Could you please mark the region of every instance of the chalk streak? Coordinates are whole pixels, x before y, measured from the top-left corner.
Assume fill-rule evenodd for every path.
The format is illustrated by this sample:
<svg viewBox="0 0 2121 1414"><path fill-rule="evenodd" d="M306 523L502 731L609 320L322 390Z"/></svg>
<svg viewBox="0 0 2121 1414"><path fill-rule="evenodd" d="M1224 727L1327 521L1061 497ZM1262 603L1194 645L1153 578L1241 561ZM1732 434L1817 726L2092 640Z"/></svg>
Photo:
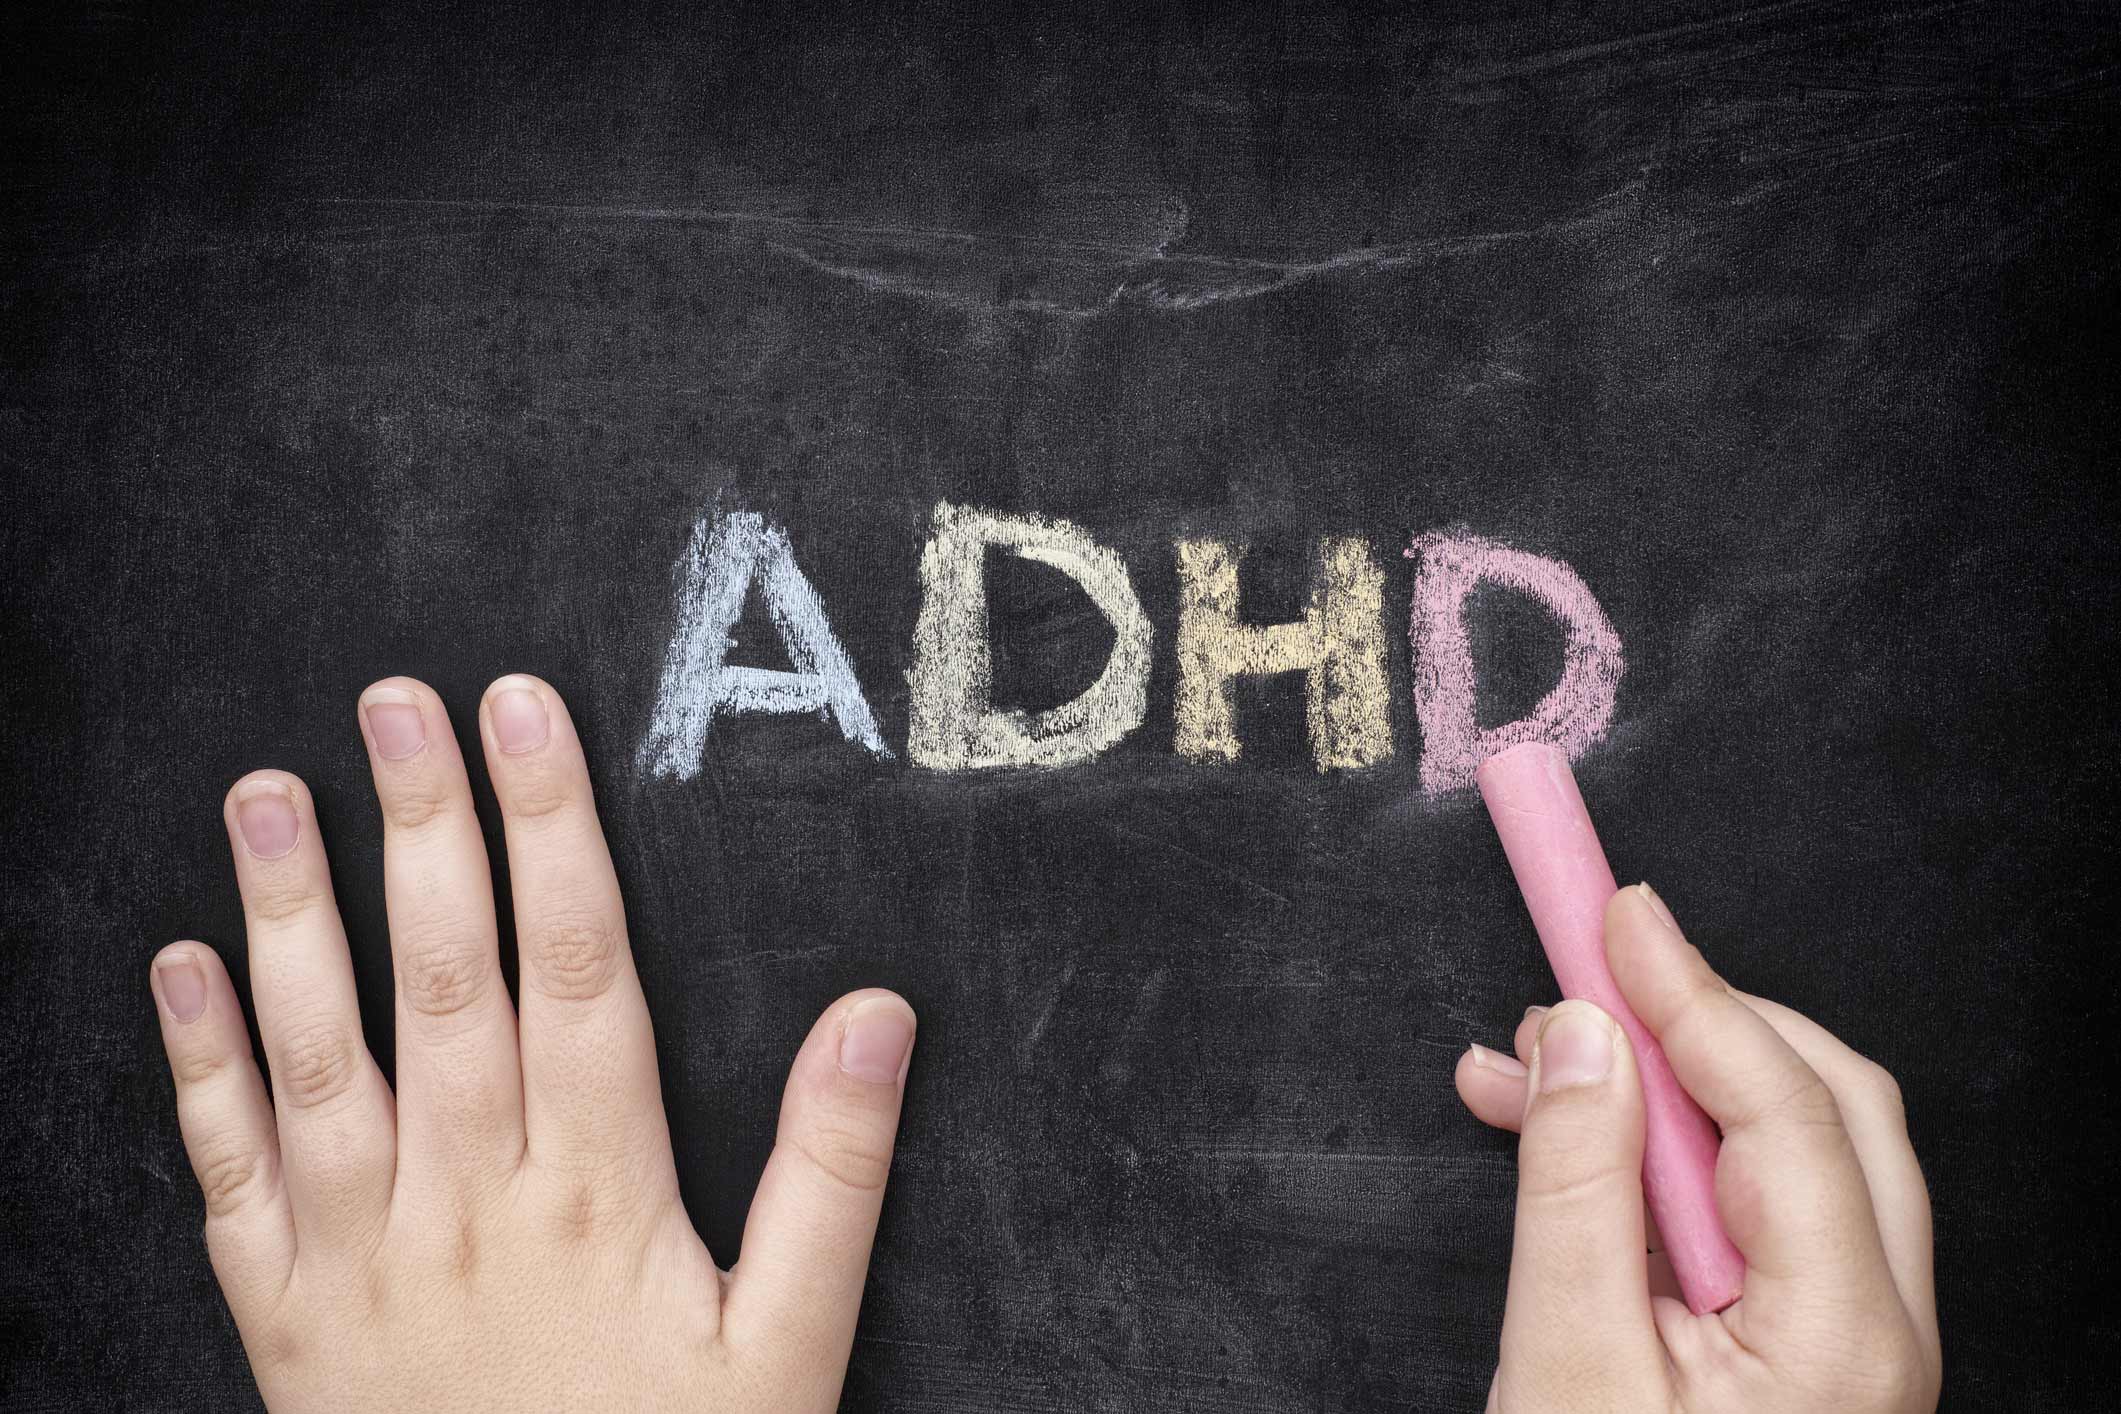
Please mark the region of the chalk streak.
<svg viewBox="0 0 2121 1414"><path fill-rule="evenodd" d="M1292 904L1289 898L1256 881L1222 867L1203 856L1171 841L1139 832L1117 824L1109 824L1106 828L1113 832L1162 848L1195 862L1222 877L1263 894L1285 905Z"/></svg>
<svg viewBox="0 0 2121 1414"><path fill-rule="evenodd" d="M1029 234L796 217L735 208L616 203L574 203L462 198L342 197L311 199L317 204L544 216L577 221L642 221L729 226L725 239L755 239L746 232L784 232L784 239L764 241L759 248L875 293L900 295L980 314L1029 311L1079 321L1129 303L1180 314L1317 280L1387 271L1448 256L1475 253L1510 243L1594 229L1639 206L1646 184L1638 177L1555 219L1520 228L1431 236L1289 260L1193 250L1174 252L1152 245ZM912 251L937 247L965 255L987 249L1081 257L1086 278L1105 265L1116 281L1101 298L1075 304L1024 295L999 300L948 288L940 281L887 273L873 266L798 245L803 238L844 243L844 238L897 243Z"/></svg>

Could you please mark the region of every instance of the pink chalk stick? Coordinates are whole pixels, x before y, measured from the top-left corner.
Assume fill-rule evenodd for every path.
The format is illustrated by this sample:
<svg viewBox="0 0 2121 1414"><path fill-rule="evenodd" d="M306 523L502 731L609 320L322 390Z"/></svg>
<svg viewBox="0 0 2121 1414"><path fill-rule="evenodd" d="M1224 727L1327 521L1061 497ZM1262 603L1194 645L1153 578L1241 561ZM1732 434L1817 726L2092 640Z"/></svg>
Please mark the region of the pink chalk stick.
<svg viewBox="0 0 2121 1414"><path fill-rule="evenodd" d="M1543 742L1525 742L1489 758L1477 770L1479 787L1563 996L1595 1003L1624 1029L1632 1045L1646 1105L1644 1192L1686 1303L1696 1315L1721 1310L1740 1298L1745 1263L1723 1228L1715 1202L1714 1178L1721 1137L1716 1126L1680 1085L1660 1047L1623 998L1607 966L1602 916L1617 886L1563 752Z"/></svg>

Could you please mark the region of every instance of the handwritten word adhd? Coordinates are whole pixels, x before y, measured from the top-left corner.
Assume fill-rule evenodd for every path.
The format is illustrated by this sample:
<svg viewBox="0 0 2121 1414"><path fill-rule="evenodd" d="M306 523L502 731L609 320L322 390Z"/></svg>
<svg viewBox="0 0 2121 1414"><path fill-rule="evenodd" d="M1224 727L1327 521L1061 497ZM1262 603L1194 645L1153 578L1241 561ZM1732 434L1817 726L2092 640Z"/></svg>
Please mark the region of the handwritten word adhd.
<svg viewBox="0 0 2121 1414"><path fill-rule="evenodd" d="M1069 766L1092 760L1144 724L1155 632L1119 556L1068 521L990 512L940 504L918 566L923 598L914 636L907 757L916 768L948 772ZM1567 564L1460 531L1417 535L1404 553L1417 562L1408 624L1422 789L1435 795L1472 785L1477 764L1508 745L1542 739L1575 756L1604 736L1624 669L1620 639L1594 595ZM717 719L732 713L816 713L858 748L891 759L856 673L785 532L755 513L733 510L698 521L681 562L677 622L639 762L651 774L690 779L699 770L706 741ZM1179 756L1203 763L1237 761L1243 753L1231 691L1238 679L1291 672L1305 675L1309 748L1319 770L1373 767L1394 757L1388 693L1385 575L1362 539L1333 537L1319 542L1306 609L1293 621L1251 625L1237 616L1243 546L1210 539L1181 539L1174 548L1180 598L1174 640L1178 671L1171 747ZM1051 566L1074 581L1115 631L1113 646L1098 678L1074 700L1038 713L996 707L992 700L991 650L983 562L992 550ZM1475 717L1476 673L1464 623L1465 600L1482 583L1514 591L1540 604L1566 631L1560 678L1527 717L1484 729ZM790 661L786 671L730 664L731 632L756 586Z"/></svg>

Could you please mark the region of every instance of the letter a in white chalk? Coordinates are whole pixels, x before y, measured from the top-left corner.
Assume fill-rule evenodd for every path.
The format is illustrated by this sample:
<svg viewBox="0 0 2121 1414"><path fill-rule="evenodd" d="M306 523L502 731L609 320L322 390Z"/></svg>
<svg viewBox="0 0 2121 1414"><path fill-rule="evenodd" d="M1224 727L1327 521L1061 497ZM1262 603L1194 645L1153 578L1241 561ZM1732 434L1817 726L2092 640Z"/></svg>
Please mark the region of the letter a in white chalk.
<svg viewBox="0 0 2121 1414"><path fill-rule="evenodd" d="M923 601L915 629L915 662L908 675L911 694L908 753L916 766L945 770L1015 766L1060 766L1089 761L1141 724L1146 712L1152 630L1119 557L1067 521L998 516L943 503L935 511L935 531L920 560ZM1047 565L1073 578L1115 629L1111 654L1098 680L1069 703L1035 714L994 708L991 699L991 650L983 568L988 545Z"/></svg>
<svg viewBox="0 0 2121 1414"><path fill-rule="evenodd" d="M654 775L689 779L697 774L712 720L720 712L828 713L843 734L881 758L890 757L844 649L834 635L815 590L797 566L787 534L750 511L703 518L696 524L685 556L677 626L662 673L654 716L639 753L640 763ZM794 671L728 665L730 631L740 616L748 587L756 580Z"/></svg>

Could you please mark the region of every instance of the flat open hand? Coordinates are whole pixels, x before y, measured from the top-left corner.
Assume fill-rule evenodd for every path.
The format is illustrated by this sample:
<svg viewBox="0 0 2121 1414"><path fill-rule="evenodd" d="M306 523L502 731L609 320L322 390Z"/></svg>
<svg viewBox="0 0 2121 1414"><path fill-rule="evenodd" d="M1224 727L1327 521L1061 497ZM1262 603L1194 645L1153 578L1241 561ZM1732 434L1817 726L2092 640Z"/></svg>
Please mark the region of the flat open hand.
<svg viewBox="0 0 2121 1414"><path fill-rule="evenodd" d="M396 1095L362 1040L351 965L310 797L298 778L265 770L238 781L223 806L245 907L253 991L273 1085L268 1099L232 985L217 955L196 941L170 945L151 970L185 1144L205 1197L207 1248L267 1404L277 1409L365 1410L626 1408L801 1411L833 1409L843 1380L892 1147L916 1021L904 1001L884 990L856 992L829 1008L795 1057L775 1144L750 1210L737 1269L719 1271L682 1208L661 1099L651 1030L580 743L559 695L538 679L511 675L488 688L479 733L505 824L521 969L520 1016L503 985L490 874L461 756L441 701L419 682L389 678L362 694L360 716L385 824L385 878L396 986Z"/></svg>

